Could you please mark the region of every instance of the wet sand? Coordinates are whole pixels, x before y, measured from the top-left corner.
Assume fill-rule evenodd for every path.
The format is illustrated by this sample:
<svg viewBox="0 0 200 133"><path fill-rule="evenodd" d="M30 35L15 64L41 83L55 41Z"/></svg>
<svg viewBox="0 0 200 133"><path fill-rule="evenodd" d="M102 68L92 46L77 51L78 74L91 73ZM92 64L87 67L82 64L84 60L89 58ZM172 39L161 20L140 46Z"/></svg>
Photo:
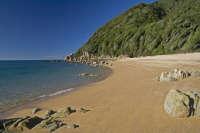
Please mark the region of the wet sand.
<svg viewBox="0 0 200 133"><path fill-rule="evenodd" d="M71 115L65 119L65 123L76 123L81 127L74 129L70 129L62 127L54 132L57 133L199 133L200 127L200 118L173 118L164 112L163 107L164 100L166 95L170 89L185 89L189 88L200 89L200 78L189 78L181 81L173 82L157 82L156 77L162 72L171 70L175 68L192 69L196 69L200 70L200 56L199 52L194 54L184 54L161 56L147 57L130 59L130 58L123 59L116 61L111 68L113 72L109 77L102 81L85 86L80 89L69 94L51 98L40 102L33 106L42 108L42 111L38 112L39 116L43 115L46 110L51 109L55 110L69 106L79 108L83 107L92 110L84 114L78 112ZM16 117L20 116L31 115L32 108L24 108L13 114L9 117ZM40 133L45 131L36 130L32 132Z"/></svg>

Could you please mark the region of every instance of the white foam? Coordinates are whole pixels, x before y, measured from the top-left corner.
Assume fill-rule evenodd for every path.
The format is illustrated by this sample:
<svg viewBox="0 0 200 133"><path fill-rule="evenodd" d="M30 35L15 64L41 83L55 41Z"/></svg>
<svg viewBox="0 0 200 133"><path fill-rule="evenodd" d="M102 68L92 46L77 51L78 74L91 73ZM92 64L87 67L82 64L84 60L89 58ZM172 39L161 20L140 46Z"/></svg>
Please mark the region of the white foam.
<svg viewBox="0 0 200 133"><path fill-rule="evenodd" d="M42 95L37 98L43 98L47 96L48 95Z"/></svg>
<svg viewBox="0 0 200 133"><path fill-rule="evenodd" d="M67 89L58 91L54 93L48 95L49 97L59 95L73 90L75 88L69 88Z"/></svg>

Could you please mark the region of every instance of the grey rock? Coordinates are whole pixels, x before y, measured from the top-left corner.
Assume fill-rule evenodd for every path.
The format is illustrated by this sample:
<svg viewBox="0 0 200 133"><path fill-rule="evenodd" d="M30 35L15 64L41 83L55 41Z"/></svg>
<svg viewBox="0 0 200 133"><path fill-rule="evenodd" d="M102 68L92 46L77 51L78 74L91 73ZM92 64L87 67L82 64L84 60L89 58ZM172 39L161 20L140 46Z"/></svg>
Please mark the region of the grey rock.
<svg viewBox="0 0 200 133"><path fill-rule="evenodd" d="M33 108L32 113L32 114L36 114L38 112L42 110L39 108Z"/></svg>
<svg viewBox="0 0 200 133"><path fill-rule="evenodd" d="M13 118L11 119L6 119L0 120L0 128L1 130L5 130L15 122L20 119L22 118Z"/></svg>
<svg viewBox="0 0 200 133"><path fill-rule="evenodd" d="M79 74L79 76L88 76L90 74L88 73L83 73Z"/></svg>
<svg viewBox="0 0 200 133"><path fill-rule="evenodd" d="M181 80L187 78L191 76L191 72L190 74L188 71L177 69L172 70L174 71L166 72L162 72L159 78L157 79L160 81L174 81Z"/></svg>
<svg viewBox="0 0 200 133"><path fill-rule="evenodd" d="M59 120L52 122L46 125L45 127L51 132L52 132L59 128L63 126L65 124L61 121L57 121Z"/></svg>
<svg viewBox="0 0 200 133"><path fill-rule="evenodd" d="M68 107L63 109L57 110L59 111L51 116L51 117L56 118L64 118L68 116L68 115L72 115L71 114L76 112L76 109L72 107Z"/></svg>
<svg viewBox="0 0 200 133"><path fill-rule="evenodd" d="M97 62L95 60L93 63L92 61L92 65L97 65Z"/></svg>
<svg viewBox="0 0 200 133"><path fill-rule="evenodd" d="M46 124L46 129L47 127L49 131L52 132L59 128L57 123L56 122L52 122L54 123L51 123L47 125Z"/></svg>
<svg viewBox="0 0 200 133"><path fill-rule="evenodd" d="M18 127L18 125L24 121L25 120L31 118L28 116L26 117L17 119L15 122L8 126L9 125L6 126L5 124L5 129L8 130L14 130L19 129ZM23 131L23 129L20 129L21 130ZM21 127L20 126L20 128L21 128Z"/></svg>
<svg viewBox="0 0 200 133"><path fill-rule="evenodd" d="M176 81L178 79L176 79L172 76L170 75L173 75L169 72L162 72L160 77L158 78L160 82L161 81Z"/></svg>
<svg viewBox="0 0 200 133"><path fill-rule="evenodd" d="M63 111L69 115L76 112L76 109L72 107L67 107L67 108L63 110Z"/></svg>
<svg viewBox="0 0 200 133"><path fill-rule="evenodd" d="M174 117L192 117L190 116L199 117L200 115L200 92L195 90L170 90L166 97L164 104L164 108L165 112Z"/></svg>
<svg viewBox="0 0 200 133"><path fill-rule="evenodd" d="M4 128L5 126L10 125L19 119L21 118L12 118L10 119L6 119L0 120L0 129Z"/></svg>
<svg viewBox="0 0 200 133"><path fill-rule="evenodd" d="M90 73L82 73L78 75L81 77L96 77L97 75Z"/></svg>
<svg viewBox="0 0 200 133"><path fill-rule="evenodd" d="M1 129L7 132L21 132L25 130L29 130L31 129L41 122L43 119L36 116L32 117L28 117L30 116L22 118L17 118L5 120L4 119L3 126L5 128Z"/></svg>
<svg viewBox="0 0 200 133"><path fill-rule="evenodd" d="M101 62L98 64L103 65L105 64L105 61L99 61Z"/></svg>
<svg viewBox="0 0 200 133"><path fill-rule="evenodd" d="M57 118L51 117L47 119L42 121L39 125L38 124L36 128L38 128L39 127L48 129L51 133L52 132L61 127L64 125L65 125L62 121L58 120L55 119Z"/></svg>
<svg viewBox="0 0 200 133"><path fill-rule="evenodd" d="M43 120L42 118L35 116L33 117L31 117L26 119L20 123L19 122L18 127L20 127L28 129L32 129L33 128Z"/></svg>
<svg viewBox="0 0 200 133"><path fill-rule="evenodd" d="M45 112L45 118L47 118L56 113L56 111L50 110L49 110Z"/></svg>
<svg viewBox="0 0 200 133"><path fill-rule="evenodd" d="M191 74L192 77L200 77L200 71L192 71Z"/></svg>
<svg viewBox="0 0 200 133"><path fill-rule="evenodd" d="M64 61L71 63L69 62L73 62L74 58L74 55L72 54L70 54L66 56L64 60L66 60Z"/></svg>

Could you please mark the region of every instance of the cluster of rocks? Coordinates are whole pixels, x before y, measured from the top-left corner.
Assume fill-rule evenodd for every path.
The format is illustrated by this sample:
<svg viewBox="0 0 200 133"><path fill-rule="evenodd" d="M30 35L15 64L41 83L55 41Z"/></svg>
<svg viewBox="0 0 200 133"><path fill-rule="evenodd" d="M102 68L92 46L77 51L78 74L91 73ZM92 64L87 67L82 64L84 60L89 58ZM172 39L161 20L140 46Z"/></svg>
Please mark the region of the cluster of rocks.
<svg viewBox="0 0 200 133"><path fill-rule="evenodd" d="M191 117L191 116L195 117L199 117L200 115L200 91L194 90L170 90L167 95L164 104L164 108L165 112L166 112L170 115L174 117Z"/></svg>
<svg viewBox="0 0 200 133"><path fill-rule="evenodd" d="M74 129L79 127L79 125L74 123L66 123L65 124L64 119L68 117L72 114L78 112L85 113L89 111L91 111L90 110L83 108L78 109L71 107L66 107L68 108L61 109L57 111L49 110L45 112L44 116L40 117L36 116L36 114L42 110L38 108L34 108L32 111L32 116L28 116L20 118L14 118L10 119L0 120L0 133L19 133L23 132L34 131L38 129L46 129L49 133L53 132L58 129L62 127L70 128L74 128Z"/></svg>
<svg viewBox="0 0 200 133"><path fill-rule="evenodd" d="M188 90L175 90L173 89L169 91L165 99L164 104L164 111L171 116L174 117L184 118L189 117L199 117L200 115L200 91L192 89ZM189 71L178 69L174 69L174 70L167 72L162 72L160 76L156 78L160 81L173 81L182 80L191 77L200 77L200 71L195 71L189 70Z"/></svg>
<svg viewBox="0 0 200 133"><path fill-rule="evenodd" d="M112 66L112 60L113 60L115 59L107 56L104 56L98 57L88 53L89 52L83 52L82 55L77 57L73 54L68 55L65 57L65 61L71 63L78 63L87 64L95 67L100 65L101 66Z"/></svg>
<svg viewBox="0 0 200 133"><path fill-rule="evenodd" d="M175 81L184 79L190 77L200 77L200 71L189 71L177 69L175 69L169 72L162 72L160 76L158 78L159 81Z"/></svg>

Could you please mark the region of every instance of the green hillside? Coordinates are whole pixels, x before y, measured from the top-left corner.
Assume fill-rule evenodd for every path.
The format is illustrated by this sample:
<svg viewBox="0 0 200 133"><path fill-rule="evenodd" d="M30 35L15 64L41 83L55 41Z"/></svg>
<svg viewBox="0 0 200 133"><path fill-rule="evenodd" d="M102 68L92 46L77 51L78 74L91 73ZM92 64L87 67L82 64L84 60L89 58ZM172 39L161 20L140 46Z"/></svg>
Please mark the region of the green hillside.
<svg viewBox="0 0 200 133"><path fill-rule="evenodd" d="M112 56L127 55L131 57L150 55L163 54L200 51L200 0L160 0L160 1L148 4L142 3L130 9L124 13L110 21L102 27L96 31L84 46L77 51L76 56L80 56L84 52L97 56L105 56L107 55Z"/></svg>

